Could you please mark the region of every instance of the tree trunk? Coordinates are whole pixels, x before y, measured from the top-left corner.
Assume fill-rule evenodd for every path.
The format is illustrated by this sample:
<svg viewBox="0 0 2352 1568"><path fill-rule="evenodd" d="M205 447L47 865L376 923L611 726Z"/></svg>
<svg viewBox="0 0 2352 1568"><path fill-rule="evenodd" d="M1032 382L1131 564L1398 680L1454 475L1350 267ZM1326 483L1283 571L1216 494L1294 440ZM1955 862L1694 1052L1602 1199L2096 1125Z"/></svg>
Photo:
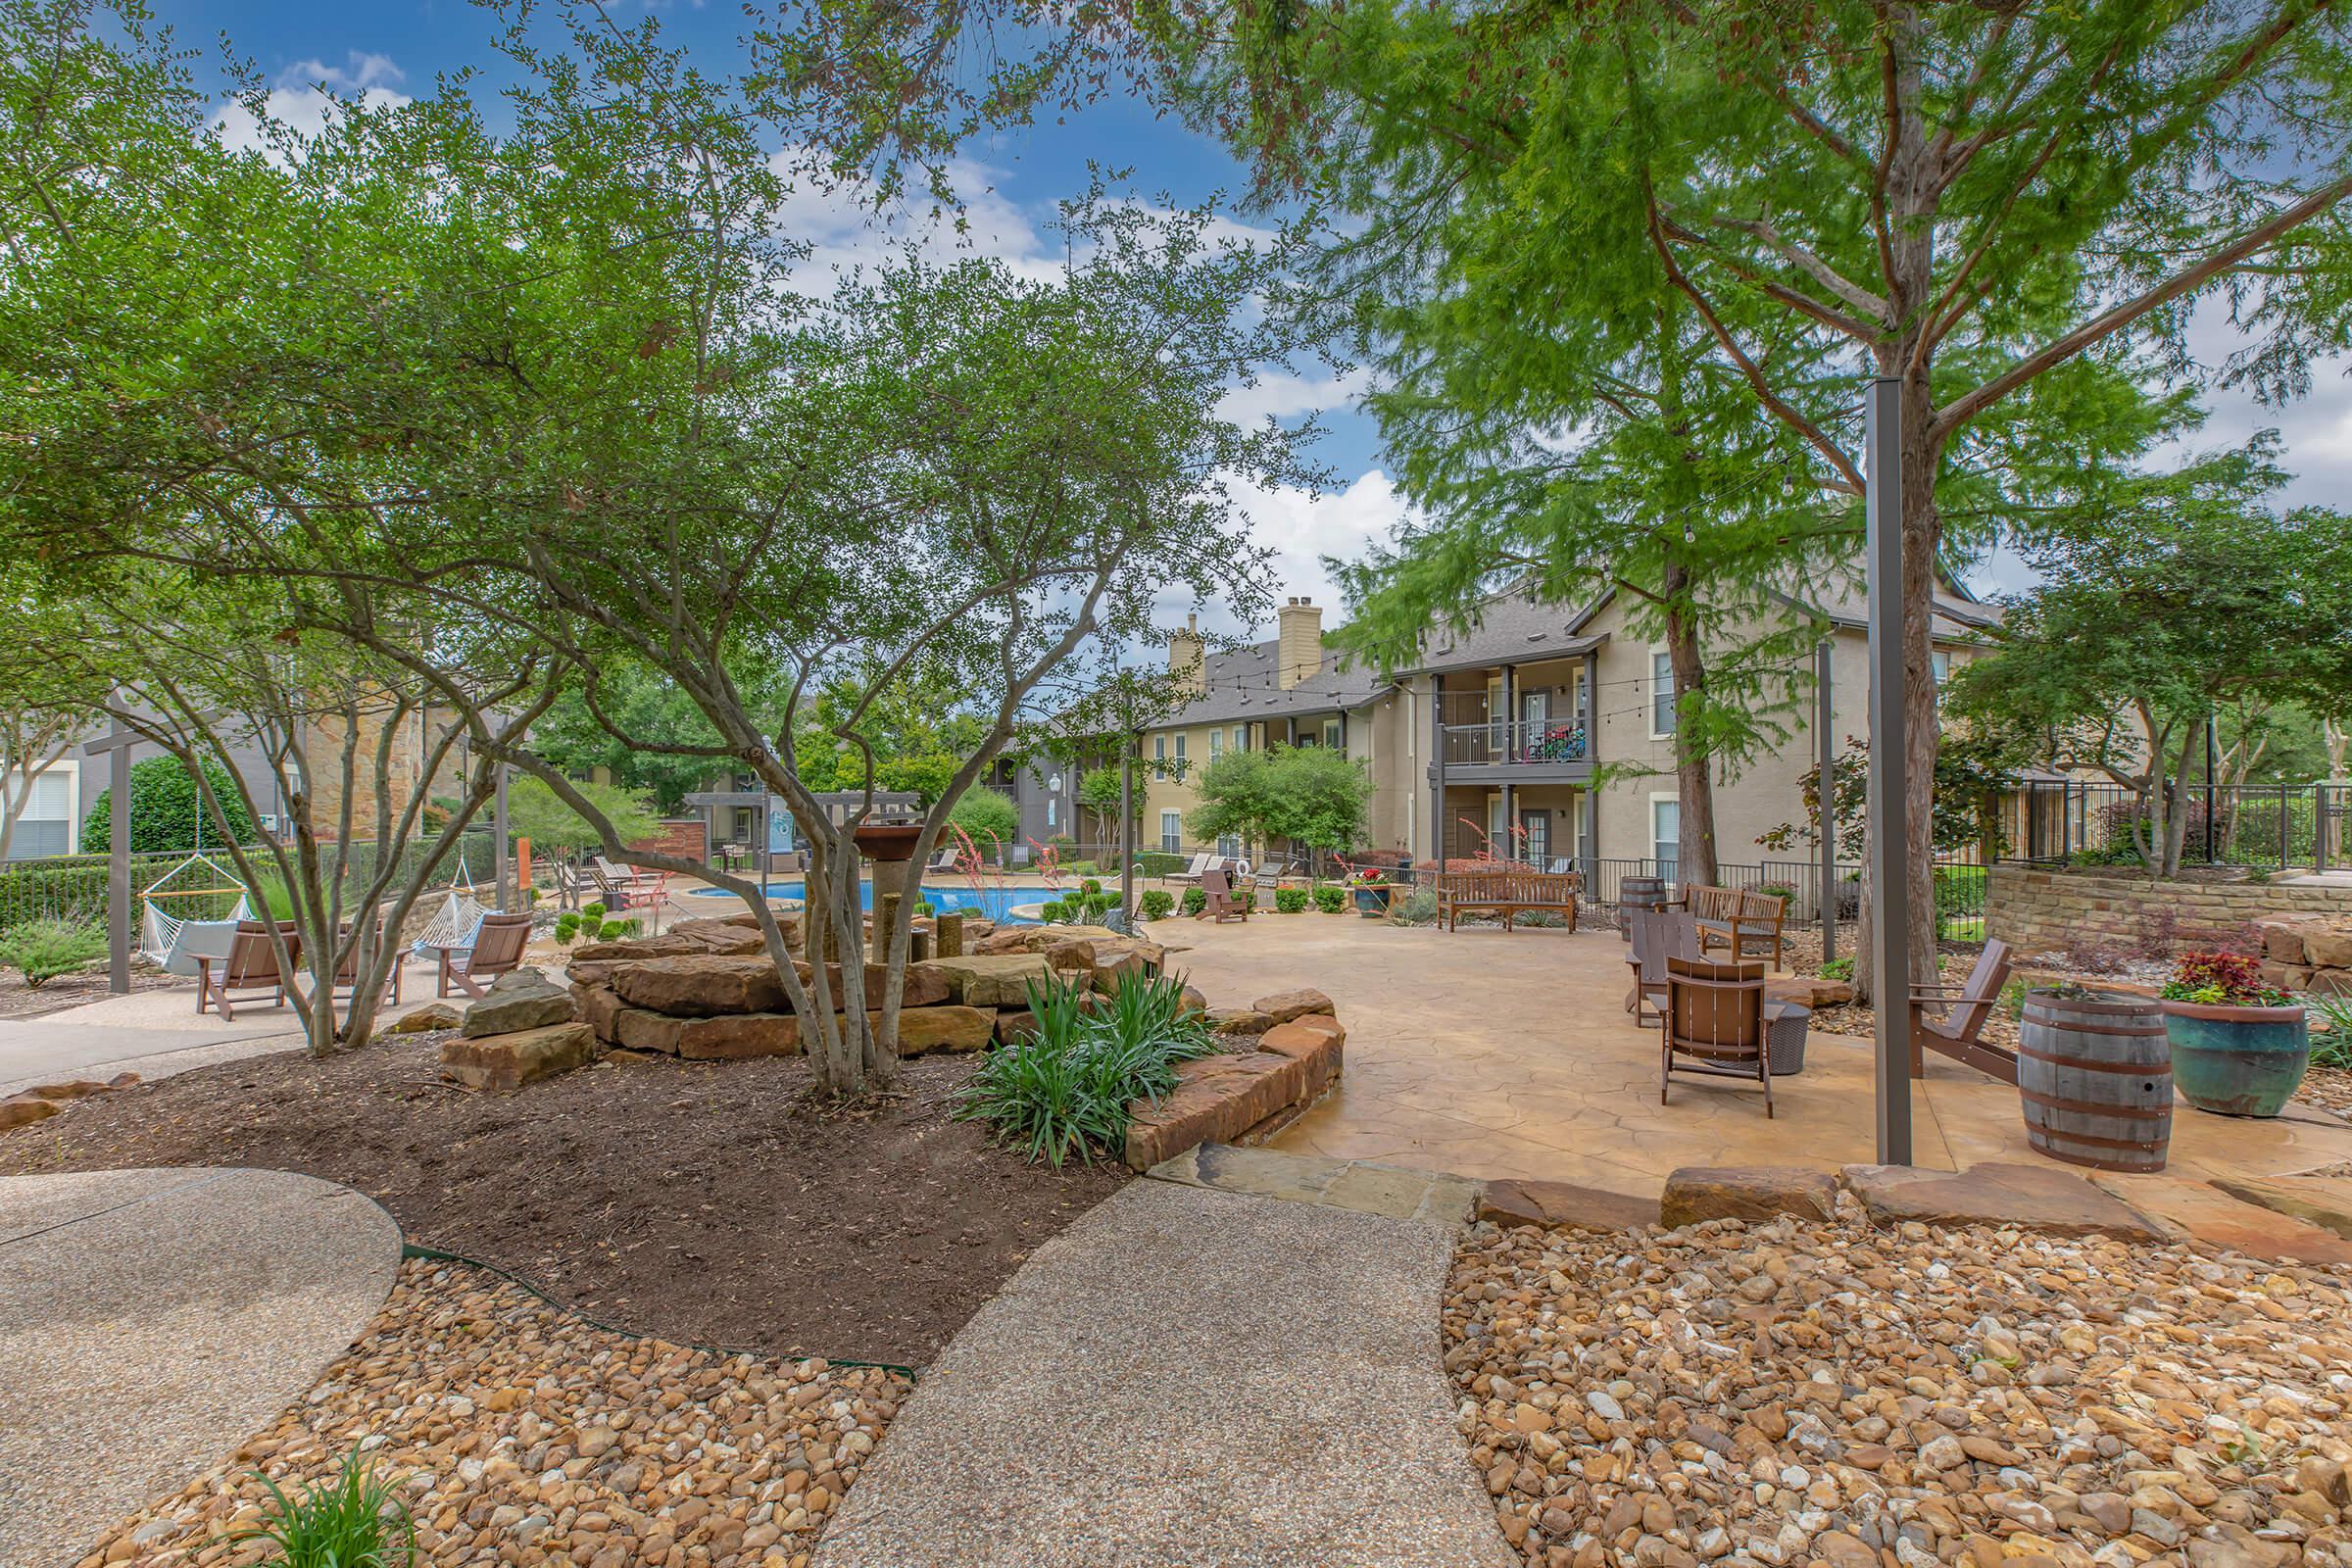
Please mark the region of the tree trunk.
<svg viewBox="0 0 2352 1568"><path fill-rule="evenodd" d="M1677 715L1675 746L1679 825L1677 881L1685 885L1716 885L1718 874L1710 759ZM1688 573L1681 565L1669 563L1661 581L1668 604L1666 638L1678 708L1686 697L1705 692L1707 674L1696 627L1681 607L1681 596L1688 586Z"/></svg>

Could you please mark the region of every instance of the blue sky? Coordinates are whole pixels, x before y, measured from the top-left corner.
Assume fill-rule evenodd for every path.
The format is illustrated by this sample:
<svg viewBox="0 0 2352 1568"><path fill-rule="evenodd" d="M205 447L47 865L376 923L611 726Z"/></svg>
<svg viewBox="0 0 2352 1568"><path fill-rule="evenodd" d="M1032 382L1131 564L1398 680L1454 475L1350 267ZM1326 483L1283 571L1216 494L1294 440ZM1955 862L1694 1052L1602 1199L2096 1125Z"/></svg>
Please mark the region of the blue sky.
<svg viewBox="0 0 2352 1568"><path fill-rule="evenodd" d="M1055 200L1085 187L1090 162L1130 169L1137 192L1191 204L1243 188L1243 172L1221 146L1130 100L1100 102L1071 117L999 133L967 149L954 172L968 224L961 238L930 229L928 240L1044 266L1054 251L1045 229ZM464 0L234 0L199 5L160 0L158 13L191 45L225 31L234 50L276 86L278 112L300 120L314 82L379 94L427 92L437 74L468 65L493 67L492 18ZM1352 557L1404 516L1383 466L1377 429L1348 406L1357 382L1303 363L1296 375L1276 375L1233 401L1236 414L1293 418L1319 412L1329 434L1316 450L1336 481L1319 499L1296 491L1250 492L1245 498L1257 537L1277 552L1278 597L1304 591L1326 606L1338 602L1318 560L1327 555ZM2352 506L2352 385L2339 363L2316 367L2311 395L2283 409L2261 409L2241 394L2209 394L2213 416L2196 443L2202 447L2235 443L2262 426L2281 429L2296 481L2285 502ZM886 239L841 202L816 202L800 215L822 262L852 263L876 256ZM734 5L676 5L662 11L664 31L723 69L734 61L741 15ZM1972 575L1972 586L1986 595L2023 587L2031 576L2016 559L2003 557ZM2235 345L2225 321L2209 314L2193 335L2200 358L2217 365ZM900 229L929 230L920 213L902 219Z"/></svg>

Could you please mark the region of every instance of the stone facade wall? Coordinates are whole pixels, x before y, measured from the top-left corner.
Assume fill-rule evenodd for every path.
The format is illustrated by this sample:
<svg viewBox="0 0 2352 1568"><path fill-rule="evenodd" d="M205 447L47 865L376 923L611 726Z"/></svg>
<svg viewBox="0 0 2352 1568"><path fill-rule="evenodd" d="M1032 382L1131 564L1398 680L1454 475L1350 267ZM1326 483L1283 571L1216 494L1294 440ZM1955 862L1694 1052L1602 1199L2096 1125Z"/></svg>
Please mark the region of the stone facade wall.
<svg viewBox="0 0 2352 1568"><path fill-rule="evenodd" d="M2275 916L2299 914L2352 919L2352 889L2255 882L2165 882L2151 878L1998 865L1990 869L1986 893L1985 932L2029 956L2059 949L2078 939L2127 945L2142 944L2162 931L2166 909L2171 911L2175 947L2216 944L2240 936L2249 922Z"/></svg>
<svg viewBox="0 0 2352 1568"><path fill-rule="evenodd" d="M662 820L659 832L630 846L633 850L650 851L706 863L710 860L707 823L698 816L694 817Z"/></svg>

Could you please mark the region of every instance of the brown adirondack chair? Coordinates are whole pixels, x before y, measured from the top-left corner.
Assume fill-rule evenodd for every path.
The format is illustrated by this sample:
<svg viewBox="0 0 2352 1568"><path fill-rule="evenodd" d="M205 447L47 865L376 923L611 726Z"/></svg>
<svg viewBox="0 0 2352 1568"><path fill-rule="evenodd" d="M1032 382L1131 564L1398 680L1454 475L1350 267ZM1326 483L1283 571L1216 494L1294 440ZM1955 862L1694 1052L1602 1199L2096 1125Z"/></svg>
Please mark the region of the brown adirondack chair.
<svg viewBox="0 0 2352 1568"><path fill-rule="evenodd" d="M1665 1103L1673 1073L1753 1080L1762 1086L1768 1119L1774 1116L1765 1006L1766 964L1760 960L1725 961L1670 956L1665 961L1668 998L1662 1020L1660 1102Z"/></svg>
<svg viewBox="0 0 2352 1568"><path fill-rule="evenodd" d="M1200 885L1204 895L1204 906L1195 918L1206 918L1220 924L1232 917L1247 922L1250 909L1233 888L1230 873L1221 866L1213 866L1202 872Z"/></svg>
<svg viewBox="0 0 2352 1568"><path fill-rule="evenodd" d="M1998 939L1987 941L1964 986L1956 993L1944 986L1913 986L1910 1001L1911 1024L1911 1071L1914 1078L1924 1077L1924 1052L1931 1049L2006 1083L2018 1083L2017 1054L1980 1042L1979 1036L2006 985L2013 967L2012 950ZM1941 1014L1931 1018L1927 1009L1942 1005Z"/></svg>
<svg viewBox="0 0 2352 1568"><path fill-rule="evenodd" d="M1667 1000L1668 958L1698 959L1703 956L1696 924L1682 910L1634 909L1627 914L1630 950L1628 962L1634 978L1625 1008L1635 1014L1638 1025L1647 1026L1647 1009L1656 1009L1662 1017Z"/></svg>
<svg viewBox="0 0 2352 1568"><path fill-rule="evenodd" d="M452 987L477 1000L486 994L486 983L518 967L532 927L530 914L494 912L483 915L470 948L438 947L437 996L446 998L454 994Z"/></svg>
<svg viewBox="0 0 2352 1568"><path fill-rule="evenodd" d="M290 975L281 967L266 922L258 920L239 920L225 957L197 956L199 987L198 1011L216 1010L223 1020L234 1020L234 1005L241 1001L250 1004L264 992L270 996L269 1005L284 1005ZM301 943L291 921L279 925L287 951L286 961L291 965L300 963ZM231 995L236 992L248 994L241 999Z"/></svg>

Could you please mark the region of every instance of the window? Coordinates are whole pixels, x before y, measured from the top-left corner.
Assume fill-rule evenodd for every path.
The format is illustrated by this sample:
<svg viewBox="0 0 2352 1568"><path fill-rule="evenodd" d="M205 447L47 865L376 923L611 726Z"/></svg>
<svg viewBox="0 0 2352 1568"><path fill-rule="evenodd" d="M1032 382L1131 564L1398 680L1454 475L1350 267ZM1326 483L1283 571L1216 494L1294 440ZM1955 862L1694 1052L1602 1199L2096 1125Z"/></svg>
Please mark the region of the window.
<svg viewBox="0 0 2352 1568"><path fill-rule="evenodd" d="M1497 793L1487 796L1486 827L1490 853L1498 858L1507 857L1510 852L1501 796Z"/></svg>
<svg viewBox="0 0 2352 1568"><path fill-rule="evenodd" d="M1322 726L1322 745L1327 748L1336 750L1342 748L1342 737L1343 721L1337 717L1331 717L1324 720Z"/></svg>
<svg viewBox="0 0 2352 1568"><path fill-rule="evenodd" d="M1507 733L1509 715L1504 705L1502 678L1497 676L1489 679L1486 688L1486 707L1488 721L1488 745L1490 750L1496 753L1505 752L1508 744Z"/></svg>
<svg viewBox="0 0 2352 1568"><path fill-rule="evenodd" d="M70 854L73 849L74 771L71 766L52 765L33 777L23 808L17 820L10 847L10 858L26 858ZM6 783L11 797L22 784L22 777L12 776Z"/></svg>
<svg viewBox="0 0 2352 1568"><path fill-rule="evenodd" d="M1167 739L1164 734L1153 736L1153 775L1155 779L1163 780L1167 779Z"/></svg>
<svg viewBox="0 0 2352 1568"><path fill-rule="evenodd" d="M1208 752L1209 760L1212 763L1219 759L1223 751L1224 731L1212 728L1208 733Z"/></svg>
<svg viewBox="0 0 2352 1568"><path fill-rule="evenodd" d="M1181 780L1185 777L1187 770L1187 734L1179 732L1175 737L1174 748L1174 768L1176 777Z"/></svg>
<svg viewBox="0 0 2352 1568"><path fill-rule="evenodd" d="M1175 809L1163 809L1160 814L1160 847L1163 852L1172 854L1181 852L1182 814Z"/></svg>
<svg viewBox="0 0 2352 1568"><path fill-rule="evenodd" d="M1940 707L1951 671L1951 654L1947 651L1932 651L1931 658L1932 678L1936 691L1936 704Z"/></svg>
<svg viewBox="0 0 2352 1568"><path fill-rule="evenodd" d="M1651 653L1651 735L1654 740L1675 735L1677 724L1675 684L1670 653L1659 648Z"/></svg>
<svg viewBox="0 0 2352 1568"><path fill-rule="evenodd" d="M1670 796L1660 797L1653 796L1651 802L1653 857L1657 862L1659 875L1669 880L1676 878L1679 856L1679 799Z"/></svg>
<svg viewBox="0 0 2352 1568"><path fill-rule="evenodd" d="M1229 859L1239 859L1242 855L1242 846L1240 838L1234 834L1223 834L1217 839L1216 852L1220 858Z"/></svg>
<svg viewBox="0 0 2352 1568"><path fill-rule="evenodd" d="M1249 750L1247 725L1232 725L1231 740L1232 749L1238 752Z"/></svg>

